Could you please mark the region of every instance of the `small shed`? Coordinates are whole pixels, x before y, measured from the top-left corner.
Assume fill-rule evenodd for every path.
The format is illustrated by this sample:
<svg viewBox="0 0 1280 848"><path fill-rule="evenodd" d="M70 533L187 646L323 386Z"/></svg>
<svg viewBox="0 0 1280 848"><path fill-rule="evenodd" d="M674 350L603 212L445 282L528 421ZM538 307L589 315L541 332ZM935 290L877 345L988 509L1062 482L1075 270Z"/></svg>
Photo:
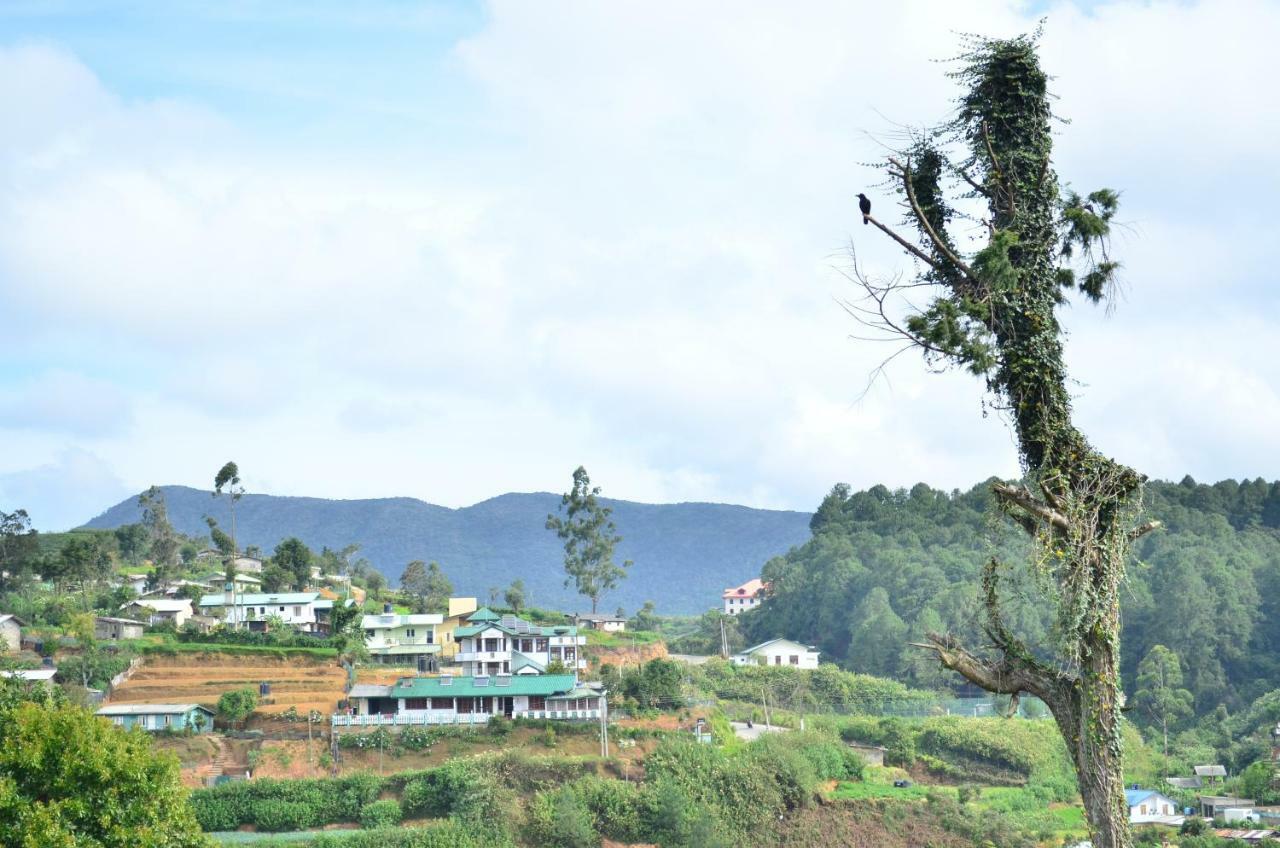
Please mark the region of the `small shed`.
<svg viewBox="0 0 1280 848"><path fill-rule="evenodd" d="M4 645L7 653L17 653L21 648L21 628L25 623L16 616L11 614L0 614L0 640Z"/></svg>
<svg viewBox="0 0 1280 848"><path fill-rule="evenodd" d="M38 669L27 669L9 670L0 672L0 677L21 679L30 683L37 683L52 687L54 678L57 672L55 668L40 668Z"/></svg>
<svg viewBox="0 0 1280 848"><path fill-rule="evenodd" d="M1194 767L1194 772L1197 777L1201 779L1202 784L1222 783L1226 777L1226 768L1222 765L1198 765Z"/></svg>
<svg viewBox="0 0 1280 848"><path fill-rule="evenodd" d="M856 742L849 742L849 748L859 755L867 765L874 766L883 766L886 749L881 746L867 744Z"/></svg>
<svg viewBox="0 0 1280 848"><path fill-rule="evenodd" d="M212 730L214 714L212 710L198 704L120 704L104 706L95 713L110 720L114 724L125 729L139 727L149 732L190 730L195 733L205 733Z"/></svg>
<svg viewBox="0 0 1280 848"><path fill-rule="evenodd" d="M95 639L115 641L125 639L137 639L142 637L146 626L143 622L126 618L99 616L95 618Z"/></svg>

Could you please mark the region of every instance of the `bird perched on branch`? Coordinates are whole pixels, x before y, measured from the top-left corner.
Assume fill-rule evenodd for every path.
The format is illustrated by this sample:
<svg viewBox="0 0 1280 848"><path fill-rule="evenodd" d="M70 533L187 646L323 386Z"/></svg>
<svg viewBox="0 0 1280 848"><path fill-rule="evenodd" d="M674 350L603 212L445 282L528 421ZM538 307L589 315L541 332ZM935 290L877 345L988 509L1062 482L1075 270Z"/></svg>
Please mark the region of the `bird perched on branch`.
<svg viewBox="0 0 1280 848"><path fill-rule="evenodd" d="M871 201L862 193L858 193L859 202L859 206L863 219L864 226L869 223L868 219L871 209Z"/></svg>

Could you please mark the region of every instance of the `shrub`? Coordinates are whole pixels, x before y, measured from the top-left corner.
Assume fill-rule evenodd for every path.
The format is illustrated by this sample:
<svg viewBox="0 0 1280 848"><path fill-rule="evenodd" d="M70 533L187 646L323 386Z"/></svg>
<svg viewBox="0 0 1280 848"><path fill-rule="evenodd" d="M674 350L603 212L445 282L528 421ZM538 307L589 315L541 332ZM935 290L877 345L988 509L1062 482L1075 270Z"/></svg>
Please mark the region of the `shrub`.
<svg viewBox="0 0 1280 848"><path fill-rule="evenodd" d="M365 805L361 810L359 820L362 827L366 829L373 829L394 827L399 824L402 818L401 804L392 799L386 799L373 802Z"/></svg>
<svg viewBox="0 0 1280 848"><path fill-rule="evenodd" d="M311 805L307 803L274 799L254 801L250 808L253 822L259 830L273 832L294 831L306 828L315 823L316 816Z"/></svg>
<svg viewBox="0 0 1280 848"><path fill-rule="evenodd" d="M566 786L552 792L538 793L530 805L526 821L525 835L530 844L552 848L594 848L599 845L600 840L593 827L593 818L590 811L572 787Z"/></svg>

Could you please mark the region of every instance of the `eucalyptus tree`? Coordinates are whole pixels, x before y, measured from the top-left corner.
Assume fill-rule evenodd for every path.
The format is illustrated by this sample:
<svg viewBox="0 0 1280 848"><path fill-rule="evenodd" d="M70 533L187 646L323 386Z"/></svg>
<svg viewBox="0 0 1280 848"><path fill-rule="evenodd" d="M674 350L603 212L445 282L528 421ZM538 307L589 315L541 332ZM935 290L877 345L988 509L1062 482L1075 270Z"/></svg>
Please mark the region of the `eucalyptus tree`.
<svg viewBox="0 0 1280 848"><path fill-rule="evenodd" d="M180 540L167 515L167 508L163 492L159 487L152 486L139 497L139 505L142 510L142 524L147 531L153 572L150 582L150 588L161 588L168 582L172 569L176 564Z"/></svg>
<svg viewBox="0 0 1280 848"><path fill-rule="evenodd" d="M614 561L615 547L622 541L611 518L612 509L599 503L600 487L592 487L587 470L581 466L574 471L572 489L561 497L560 511L565 515L547 515L545 526L564 541L565 586L575 585L578 593L591 599L592 613L596 613L600 598L626 576L626 571L633 563L628 560L619 564Z"/></svg>
<svg viewBox="0 0 1280 848"><path fill-rule="evenodd" d="M886 157L887 180L906 216L904 233L866 212L862 215L918 262L915 280L871 278L855 262L852 276L866 296L849 307L868 324L922 352L929 364L957 366L983 379L992 403L1006 415L1014 431L1024 476L1019 482L996 482L990 487L999 511L1033 542L1030 567L1057 610L1052 644L1032 647L1006 624L1000 582L1008 566L994 558L984 568L982 596L988 646L966 646L947 633L930 633L922 644L948 668L988 691L1012 695L1031 693L1047 703L1072 755L1094 847L1130 846L1122 778L1119 592L1132 542L1158 525L1140 520L1143 475L1096 450L1073 422L1058 311L1074 293L1094 303L1108 299L1119 267L1109 254L1109 236L1119 197L1108 188L1081 195L1061 185L1052 163L1053 127L1048 80L1037 56L1037 34L1005 40L970 38L953 76L963 88L954 117L942 126L911 133L905 147ZM971 250L952 233L966 222L982 233Z"/></svg>

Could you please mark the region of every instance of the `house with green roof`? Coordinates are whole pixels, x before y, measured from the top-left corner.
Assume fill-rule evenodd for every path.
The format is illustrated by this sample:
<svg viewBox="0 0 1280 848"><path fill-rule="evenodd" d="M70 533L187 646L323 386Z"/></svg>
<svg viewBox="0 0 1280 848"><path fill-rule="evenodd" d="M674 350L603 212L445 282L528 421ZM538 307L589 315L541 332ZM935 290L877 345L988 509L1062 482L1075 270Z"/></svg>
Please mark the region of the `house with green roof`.
<svg viewBox="0 0 1280 848"><path fill-rule="evenodd" d="M467 617L467 623L454 629L452 636L459 648L453 659L460 667L462 676L517 675L521 676L542 675L555 662L560 662L567 671L574 672L587 669L587 662L583 655L586 639L575 625L567 624L547 626L537 625L513 615L499 615L485 607Z"/></svg>
<svg viewBox="0 0 1280 848"><path fill-rule="evenodd" d="M507 674L467 676L446 674L434 676L400 678L394 685L357 684L347 693L348 711L331 716L333 727L405 725L479 724L498 714L505 717L562 720L600 720L607 710L607 694L599 685L580 685L576 673L523 675Z"/></svg>

